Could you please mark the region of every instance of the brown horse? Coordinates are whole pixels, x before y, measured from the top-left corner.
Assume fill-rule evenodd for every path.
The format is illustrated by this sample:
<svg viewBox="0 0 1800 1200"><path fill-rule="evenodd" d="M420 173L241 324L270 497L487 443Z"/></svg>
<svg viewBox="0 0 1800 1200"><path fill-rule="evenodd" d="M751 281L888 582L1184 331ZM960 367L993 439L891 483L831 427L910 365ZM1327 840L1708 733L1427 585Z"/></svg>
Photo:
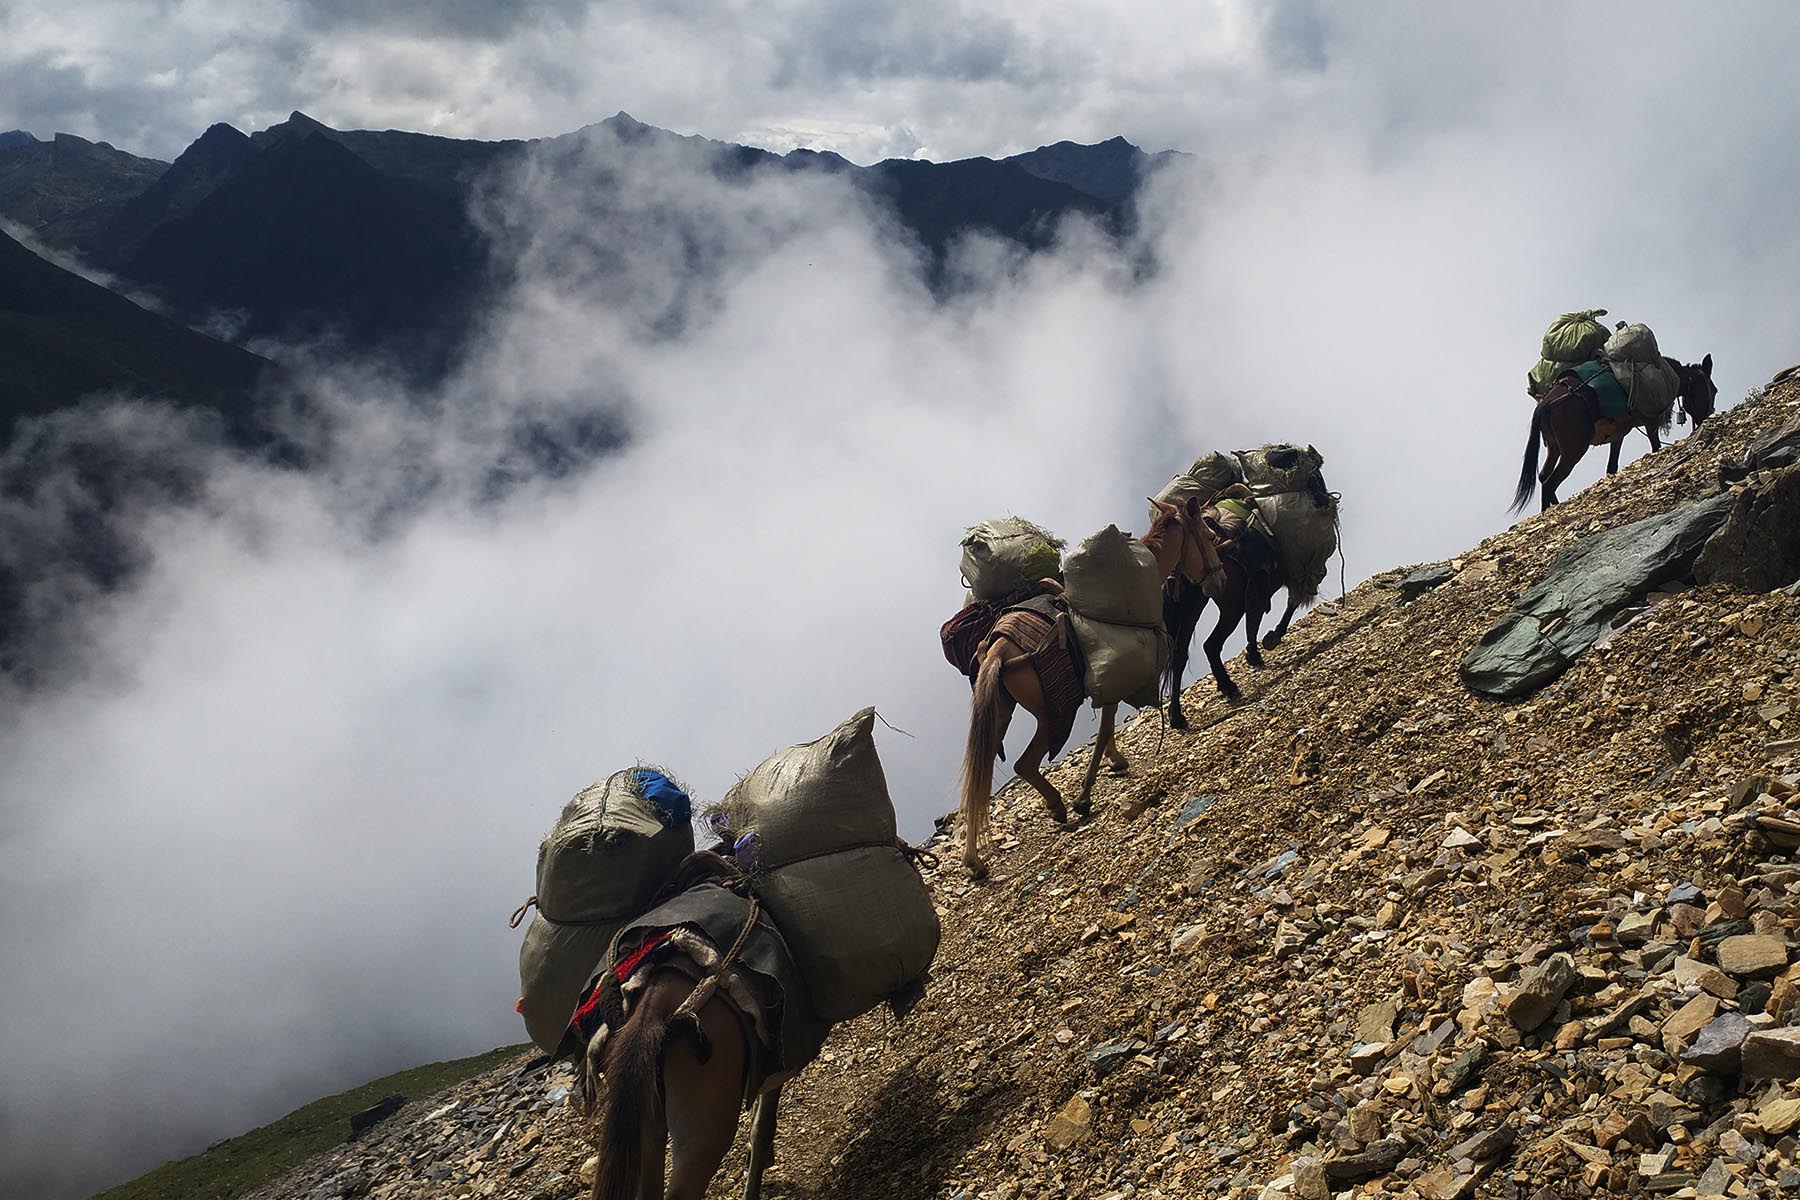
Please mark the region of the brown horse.
<svg viewBox="0 0 1800 1200"><path fill-rule="evenodd" d="M585 1062L589 1094L603 1097L596 1137L602 1151L592 1194L595 1200L701 1200L733 1141L748 1080L758 1094L744 1197L758 1200L763 1173L772 1159L779 1085L766 1089L764 1079L750 1079L758 1058L745 1016L717 992L696 1010L692 1027L684 1029L676 1017L697 984L681 969L656 967L623 1026L609 1037L604 1028L590 1041ZM671 1149L673 1162L664 1191L665 1151Z"/></svg>
<svg viewBox="0 0 1800 1200"><path fill-rule="evenodd" d="M1521 472L1511 511L1520 512L1541 483L1541 512L1558 503L1556 489L1592 446L1611 443L1607 474L1617 473L1623 439L1633 427L1643 427L1654 451L1661 449L1658 429L1628 412L1620 418L1600 418L1585 387L1559 386L1562 376L1535 408ZM1701 363L1692 366L1664 357L1679 379L1678 395L1682 409L1697 430L1715 408L1717 389L1712 380L1712 357L1708 353ZM1540 437L1546 451L1541 473L1538 469Z"/></svg>
<svg viewBox="0 0 1800 1200"><path fill-rule="evenodd" d="M996 633L978 652L969 734L960 780L960 805L965 827L964 865L975 879L984 878L987 870L981 849L988 835L994 761L1001 753L1015 704L1024 707L1038 722L1032 738L1015 762L1015 773L1038 792L1055 822L1066 826L1069 816L1061 795L1039 769L1049 748L1048 705L1031 656L1036 647L1023 647L1007 636ZM1187 563L1197 564L1209 543L1195 542L1178 507L1153 501L1159 511L1142 543L1151 551L1164 578ZM1102 707L1093 753L1073 809L1078 820L1091 812L1091 792L1103 757L1115 773L1126 773L1130 764L1113 740L1117 703ZM1207 572L1202 564L1191 567L1203 577Z"/></svg>
<svg viewBox="0 0 1800 1200"><path fill-rule="evenodd" d="M1221 655L1223 645L1241 622L1247 620L1246 662L1255 669L1265 665L1257 645L1260 622L1270 609L1273 595L1285 584L1278 553L1271 544L1266 560L1259 561L1244 551L1241 538L1238 546L1220 552L1224 583L1216 588L1207 589L1202 580L1183 570L1169 577L1164 584L1164 624L1173 642L1168 671L1170 690L1169 725L1176 730L1189 728L1181 703L1181 679L1189 657L1192 635L1210 598L1220 610L1218 623L1203 645L1219 692L1232 704L1241 700L1241 691L1225 670ZM1184 519L1205 531L1204 506L1197 496L1184 502ZM1279 627L1264 644L1271 648L1279 641L1300 601L1293 595Z"/></svg>

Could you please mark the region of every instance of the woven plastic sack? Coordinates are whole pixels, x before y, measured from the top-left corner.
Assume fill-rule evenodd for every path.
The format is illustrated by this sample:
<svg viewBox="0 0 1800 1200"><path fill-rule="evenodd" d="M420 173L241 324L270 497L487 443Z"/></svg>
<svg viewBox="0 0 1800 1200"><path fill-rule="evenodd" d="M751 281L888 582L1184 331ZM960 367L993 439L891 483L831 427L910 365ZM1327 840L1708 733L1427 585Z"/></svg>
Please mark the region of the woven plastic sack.
<svg viewBox="0 0 1800 1200"><path fill-rule="evenodd" d="M1309 491L1285 493L1258 499L1258 512L1276 543L1282 562L1285 583L1292 597L1308 603L1316 598L1319 585L1326 575L1329 560L1337 549L1337 500L1333 498L1322 508Z"/></svg>
<svg viewBox="0 0 1800 1200"><path fill-rule="evenodd" d="M1637 323L1624 326L1613 334L1605 344L1603 354L1617 380L1625 390L1634 414L1648 424L1656 426L1666 425L1672 412L1680 379L1662 356L1654 334L1647 326Z"/></svg>
<svg viewBox="0 0 1800 1200"><path fill-rule="evenodd" d="M1112 524L1083 540L1064 560L1064 597L1071 609L1092 620L1146 627L1160 626L1162 613L1162 578L1150 549Z"/></svg>
<svg viewBox="0 0 1800 1200"><path fill-rule="evenodd" d="M1244 481L1258 498L1307 489L1310 479L1322 469L1323 457L1311 445L1303 447L1290 444L1269 444L1254 450L1237 452L1236 457L1240 465Z"/></svg>
<svg viewBox="0 0 1800 1200"><path fill-rule="evenodd" d="M518 1008L533 1041L545 1051L554 1051L561 1041L583 988L619 927L643 911L694 846L688 801L659 771L628 768L586 788L571 799L538 850L536 910L520 952L521 997Z"/></svg>
<svg viewBox="0 0 1800 1200"><path fill-rule="evenodd" d="M1609 339L1609 330L1596 318L1606 316L1607 310L1597 309L1565 313L1556 318L1547 329L1541 344L1541 359L1554 363L1572 364L1589 360L1600 352Z"/></svg>
<svg viewBox="0 0 1800 1200"><path fill-rule="evenodd" d="M896 845L860 847L802 861L752 876L753 890L786 937L818 1016L831 1023L855 1018L905 990L929 968L941 937L937 913L916 867Z"/></svg>
<svg viewBox="0 0 1800 1200"><path fill-rule="evenodd" d="M1085 661L1084 686L1090 701L1097 707L1123 702L1138 707L1151 707L1161 702L1160 679L1167 662L1170 644L1168 634L1159 626L1151 628L1111 624L1094 620L1072 612L1068 619Z"/></svg>
<svg viewBox="0 0 1800 1200"><path fill-rule="evenodd" d="M894 812L873 738L874 709L866 707L820 739L784 750L765 760L726 794L714 819L715 828L736 842L756 845L750 884L784 935L804 976L817 1014L829 1021L848 1020L905 990L928 970L941 937L936 912L919 873L898 845Z"/></svg>
<svg viewBox="0 0 1800 1200"><path fill-rule="evenodd" d="M1185 472L1172 477L1154 499L1164 503L1179 505L1191 498L1197 498L1203 503L1210 500L1217 492L1234 483L1241 482L1241 471L1235 457L1221 452L1214 452L1196 459ZM1149 507L1149 514L1153 522L1159 512L1154 503Z"/></svg>
<svg viewBox="0 0 1800 1200"><path fill-rule="evenodd" d="M983 522L968 529L962 541L961 572L964 583L976 598L986 600L999 599L1035 581L1055 576L1060 568L1060 553L1064 542L1035 524L1014 515Z"/></svg>

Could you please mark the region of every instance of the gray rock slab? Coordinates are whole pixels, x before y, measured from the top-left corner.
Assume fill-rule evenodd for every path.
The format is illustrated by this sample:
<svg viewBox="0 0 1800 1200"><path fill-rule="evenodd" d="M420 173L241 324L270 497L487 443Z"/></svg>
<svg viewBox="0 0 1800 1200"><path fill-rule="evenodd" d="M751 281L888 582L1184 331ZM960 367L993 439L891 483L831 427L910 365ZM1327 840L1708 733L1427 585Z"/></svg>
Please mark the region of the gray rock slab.
<svg viewBox="0 0 1800 1200"><path fill-rule="evenodd" d="M1687 575L1706 540L1720 527L1734 500L1727 492L1585 538L1556 557L1540 582L1528 590L1463 660L1459 672L1464 685L1478 694L1501 699L1525 695L1558 676L1606 630L1611 616L1643 599L1654 587Z"/></svg>

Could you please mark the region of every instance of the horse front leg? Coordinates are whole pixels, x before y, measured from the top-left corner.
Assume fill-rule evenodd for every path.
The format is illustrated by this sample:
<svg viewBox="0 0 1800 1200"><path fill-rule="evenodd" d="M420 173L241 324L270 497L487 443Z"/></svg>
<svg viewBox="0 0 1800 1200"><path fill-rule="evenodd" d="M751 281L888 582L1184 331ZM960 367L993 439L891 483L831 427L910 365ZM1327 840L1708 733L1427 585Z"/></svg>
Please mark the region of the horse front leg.
<svg viewBox="0 0 1800 1200"><path fill-rule="evenodd" d="M1248 665L1257 670L1265 666L1259 647L1259 625L1269 608L1265 597L1260 604L1254 602L1248 605L1246 612L1246 641L1245 658Z"/></svg>
<svg viewBox="0 0 1800 1200"><path fill-rule="evenodd" d="M1607 470L1608 475L1616 474L1619 468L1619 462L1625 433L1620 433L1610 444L1609 456ZM1654 443L1654 433L1651 439Z"/></svg>
<svg viewBox="0 0 1800 1200"><path fill-rule="evenodd" d="M1645 431L1651 445L1653 452L1659 451L1661 447L1659 434L1656 428L1652 425L1645 425Z"/></svg>
<svg viewBox="0 0 1800 1200"><path fill-rule="evenodd" d="M745 1187L743 1194L744 1200L759 1200L763 1174L773 1161L777 1113L780 1091L779 1085L761 1095L756 1102Z"/></svg>
<svg viewBox="0 0 1800 1200"><path fill-rule="evenodd" d="M1190 656L1192 638L1207 601L1196 585L1193 594L1165 605L1165 626L1170 632L1172 643L1171 653L1169 722L1171 729L1186 730L1189 726L1181 705L1183 675Z"/></svg>
<svg viewBox="0 0 1800 1200"><path fill-rule="evenodd" d="M1102 758L1119 756L1114 744L1114 727L1117 705L1112 703L1102 709L1099 729L1083 780L1080 792L1074 804L1074 810L1078 819L1087 817L1091 814L1092 792Z"/></svg>
<svg viewBox="0 0 1800 1200"><path fill-rule="evenodd" d="M1226 672L1221 655L1224 643L1234 630L1244 614L1243 605L1231 606L1220 601L1220 616L1217 626L1203 644L1212 674L1221 693L1233 705L1242 699L1241 691Z"/></svg>

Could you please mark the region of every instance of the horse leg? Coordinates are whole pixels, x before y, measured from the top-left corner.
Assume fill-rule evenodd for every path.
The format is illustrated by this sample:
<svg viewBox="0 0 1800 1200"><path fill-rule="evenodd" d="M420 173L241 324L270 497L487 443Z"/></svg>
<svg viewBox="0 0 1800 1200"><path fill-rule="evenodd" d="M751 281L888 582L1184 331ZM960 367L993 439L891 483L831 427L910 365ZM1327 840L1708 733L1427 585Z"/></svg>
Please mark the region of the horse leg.
<svg viewBox="0 0 1800 1200"><path fill-rule="evenodd" d="M1116 720L1117 704L1106 706L1101 715L1101 731L1104 736L1103 741L1097 744L1097 748L1102 749L1108 763L1108 771L1115 775L1123 775L1129 772L1130 762L1119 747L1116 735Z"/></svg>
<svg viewBox="0 0 1800 1200"><path fill-rule="evenodd" d="M1003 738L1014 701L1006 689L1003 677L1007 667L1002 646L991 646L982 656L972 692L970 726L960 778L960 809L964 824L963 864L974 879L984 878L988 870L980 850L987 836L992 795L993 764L1003 744Z"/></svg>
<svg viewBox="0 0 1800 1200"><path fill-rule="evenodd" d="M1200 616L1206 605L1206 598L1197 585L1189 585L1191 591L1183 593L1180 600L1165 600L1165 626L1171 635L1170 692L1169 723L1172 729L1186 730L1189 726L1181 705L1182 686L1181 680L1190 656L1192 638Z"/></svg>
<svg viewBox="0 0 1800 1200"><path fill-rule="evenodd" d="M1034 708L1030 699L1022 696L1020 703L1037 716L1038 723L1032 737L1015 761L1015 773L1039 794L1051 816L1059 825L1068 823L1068 814L1062 796L1040 769L1039 765L1044 759L1048 750L1048 736L1040 704ZM1026 667L1027 672L1032 676L1032 688L1037 687L1035 672Z"/></svg>
<svg viewBox="0 0 1800 1200"><path fill-rule="evenodd" d="M1261 646L1265 650L1272 650L1285 638L1291 621L1302 601L1290 588L1288 596L1288 602L1283 615L1277 626L1262 638Z"/></svg>
<svg viewBox="0 0 1800 1200"><path fill-rule="evenodd" d="M708 1186L733 1143L743 1094L748 1051L740 1018L716 996L703 1005L697 1017L709 1051L703 1055L693 1038L677 1032L667 1044L663 1070L665 1110L672 1160L665 1200L703 1200Z"/></svg>
<svg viewBox="0 0 1800 1200"><path fill-rule="evenodd" d="M1657 429L1652 425L1645 425L1645 432L1651 444L1652 452L1660 451L1661 447L1659 435Z"/></svg>
<svg viewBox="0 0 1800 1200"><path fill-rule="evenodd" d="M1205 641L1204 647L1213 676L1222 695L1231 703L1238 703L1242 698L1240 690L1227 673L1221 657L1223 645L1244 615L1243 603L1240 599L1235 605L1219 601L1220 617L1214 630Z"/></svg>
<svg viewBox="0 0 1800 1200"><path fill-rule="evenodd" d="M1619 462L1625 433L1622 431L1611 440L1607 470L1608 475L1616 474L1619 468ZM1651 438L1654 442L1654 434Z"/></svg>
<svg viewBox="0 0 1800 1200"><path fill-rule="evenodd" d="M1084 818L1091 814L1092 792L1102 758L1106 757L1116 762L1123 762L1123 756L1119 754L1114 743L1114 730L1117 705L1112 703L1103 708L1092 754L1083 778L1081 789L1074 805L1074 810L1078 818Z"/></svg>
<svg viewBox="0 0 1800 1200"><path fill-rule="evenodd" d="M759 1200L762 1176L773 1160L777 1110L781 1088L777 1087L762 1094L756 1104L743 1200Z"/></svg>
<svg viewBox="0 0 1800 1200"><path fill-rule="evenodd" d="M1266 665L1260 652L1258 639L1260 622L1267 613L1269 608L1268 597L1247 597L1246 620L1246 643L1245 656L1247 664L1254 669L1261 669Z"/></svg>

